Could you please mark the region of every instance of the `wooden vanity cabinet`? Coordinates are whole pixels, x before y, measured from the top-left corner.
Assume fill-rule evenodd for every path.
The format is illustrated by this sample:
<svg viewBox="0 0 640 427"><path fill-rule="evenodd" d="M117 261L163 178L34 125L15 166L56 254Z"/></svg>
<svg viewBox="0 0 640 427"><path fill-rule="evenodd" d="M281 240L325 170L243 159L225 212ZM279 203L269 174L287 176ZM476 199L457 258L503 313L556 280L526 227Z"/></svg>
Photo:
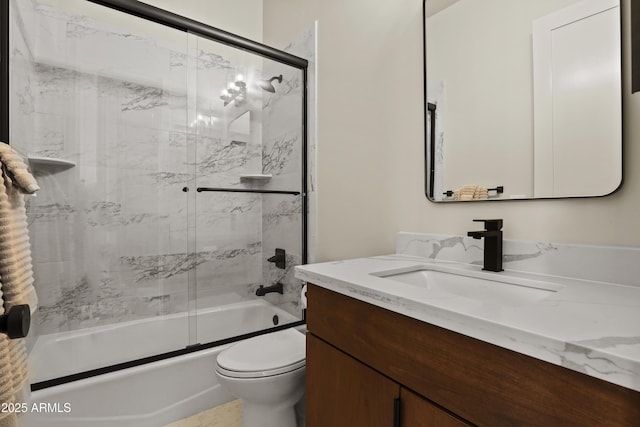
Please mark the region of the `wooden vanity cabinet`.
<svg viewBox="0 0 640 427"><path fill-rule="evenodd" d="M426 400L383 375L321 340L312 334L307 334L307 354L313 355L312 359L307 358L306 373L308 384L306 397L309 405L313 402L312 406L307 409L306 420L306 427L321 426L413 427L464 427L469 425L435 406Z"/></svg>
<svg viewBox="0 0 640 427"><path fill-rule="evenodd" d="M310 284L308 288L307 328L306 405L307 427L396 427L526 426L640 426L640 393L635 391L425 323Z"/></svg>
<svg viewBox="0 0 640 427"><path fill-rule="evenodd" d="M329 345L312 335L307 335L307 352L313 354L313 360L307 362L306 371L309 385L313 380L313 386L306 389L308 402L314 402L313 409L307 412L306 426L354 426L389 427L393 425L394 403L399 396L399 388L396 383Z"/></svg>
<svg viewBox="0 0 640 427"><path fill-rule="evenodd" d="M435 426L442 427L469 427L471 425L441 409L419 395L405 388L401 388L400 409L399 417L400 421L399 425L402 427L431 427Z"/></svg>

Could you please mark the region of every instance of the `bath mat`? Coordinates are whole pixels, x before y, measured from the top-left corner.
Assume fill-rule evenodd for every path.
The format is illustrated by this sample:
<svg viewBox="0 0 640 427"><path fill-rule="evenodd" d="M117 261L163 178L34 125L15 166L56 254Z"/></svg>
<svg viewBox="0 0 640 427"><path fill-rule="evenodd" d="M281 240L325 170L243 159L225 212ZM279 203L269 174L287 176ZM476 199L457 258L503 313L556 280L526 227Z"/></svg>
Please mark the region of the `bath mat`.
<svg viewBox="0 0 640 427"><path fill-rule="evenodd" d="M235 400L202 412L187 418L165 425L164 427L242 427L242 411L241 400Z"/></svg>

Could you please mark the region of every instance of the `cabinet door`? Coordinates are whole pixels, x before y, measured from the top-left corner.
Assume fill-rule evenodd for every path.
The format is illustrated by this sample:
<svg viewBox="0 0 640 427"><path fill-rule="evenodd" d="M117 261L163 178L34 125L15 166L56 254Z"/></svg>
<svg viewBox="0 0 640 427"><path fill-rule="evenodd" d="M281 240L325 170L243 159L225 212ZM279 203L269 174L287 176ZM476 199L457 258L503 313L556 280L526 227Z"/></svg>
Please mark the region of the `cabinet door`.
<svg viewBox="0 0 640 427"><path fill-rule="evenodd" d="M452 415L436 406L429 401L407 389L401 388L401 427L469 427L470 425Z"/></svg>
<svg viewBox="0 0 640 427"><path fill-rule="evenodd" d="M308 332L307 337L306 372L306 427L388 427L394 425L394 402L400 395L399 385L370 368L322 341Z"/></svg>

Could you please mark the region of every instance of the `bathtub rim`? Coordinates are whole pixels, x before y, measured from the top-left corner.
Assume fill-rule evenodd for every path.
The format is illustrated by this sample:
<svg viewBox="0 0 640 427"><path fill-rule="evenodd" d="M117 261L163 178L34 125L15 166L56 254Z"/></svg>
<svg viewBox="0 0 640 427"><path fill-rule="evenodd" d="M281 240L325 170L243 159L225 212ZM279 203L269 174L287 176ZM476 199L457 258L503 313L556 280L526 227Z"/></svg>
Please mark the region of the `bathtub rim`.
<svg viewBox="0 0 640 427"><path fill-rule="evenodd" d="M196 344L180 349L133 360L60 377L31 384L31 391L33 392L101 375L108 374L157 362L220 346L226 345L249 338L260 335L290 328L298 328L306 325L306 309L302 309L302 319L293 322L282 324L269 328L256 331L203 344Z"/></svg>

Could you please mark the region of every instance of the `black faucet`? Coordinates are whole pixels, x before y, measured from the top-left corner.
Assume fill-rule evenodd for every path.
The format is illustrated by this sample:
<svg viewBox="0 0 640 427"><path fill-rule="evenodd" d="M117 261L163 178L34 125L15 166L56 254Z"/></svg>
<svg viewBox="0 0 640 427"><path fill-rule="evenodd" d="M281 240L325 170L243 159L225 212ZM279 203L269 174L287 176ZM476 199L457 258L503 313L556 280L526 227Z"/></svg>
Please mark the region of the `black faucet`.
<svg viewBox="0 0 640 427"><path fill-rule="evenodd" d="M271 293L276 292L282 294L283 294L283 284L279 282L277 282L277 283L271 286L266 287L262 285L260 285L258 289L256 291L256 295L259 296L264 296L268 293Z"/></svg>
<svg viewBox="0 0 640 427"><path fill-rule="evenodd" d="M481 231L472 231L468 232L468 236L477 239L484 238L484 263L483 270L498 272L503 271L502 264L503 253L502 249L503 243L503 234L502 230L503 223L503 219L492 219L488 220L482 219L474 219L473 222L484 222L485 226L485 230Z"/></svg>

